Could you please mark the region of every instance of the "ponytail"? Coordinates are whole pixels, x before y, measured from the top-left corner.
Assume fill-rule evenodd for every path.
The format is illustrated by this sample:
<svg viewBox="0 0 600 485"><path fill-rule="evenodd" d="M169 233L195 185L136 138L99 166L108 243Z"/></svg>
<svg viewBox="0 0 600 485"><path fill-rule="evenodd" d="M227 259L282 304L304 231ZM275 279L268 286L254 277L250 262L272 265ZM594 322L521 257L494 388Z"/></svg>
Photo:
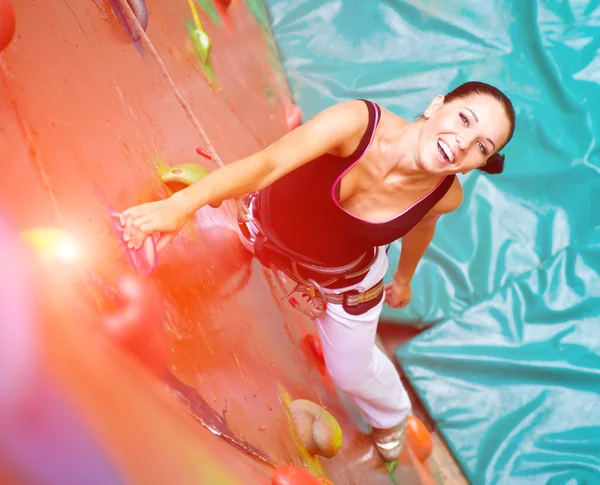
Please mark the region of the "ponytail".
<svg viewBox="0 0 600 485"><path fill-rule="evenodd" d="M499 174L503 172L505 156L498 153L496 153L489 157L485 165L479 167L479 171L480 170L489 174Z"/></svg>

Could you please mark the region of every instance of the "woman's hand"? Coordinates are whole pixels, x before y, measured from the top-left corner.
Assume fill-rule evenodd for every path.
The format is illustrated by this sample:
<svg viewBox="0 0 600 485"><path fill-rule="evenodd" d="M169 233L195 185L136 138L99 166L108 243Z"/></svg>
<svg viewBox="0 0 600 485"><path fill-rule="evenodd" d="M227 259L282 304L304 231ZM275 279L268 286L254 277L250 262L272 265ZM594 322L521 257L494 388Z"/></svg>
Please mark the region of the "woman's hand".
<svg viewBox="0 0 600 485"><path fill-rule="evenodd" d="M123 238L130 249L139 249L147 237L154 237L157 251L162 250L177 234L191 215L186 209L178 193L166 199L143 204L129 208L121 214L121 223L124 227Z"/></svg>
<svg viewBox="0 0 600 485"><path fill-rule="evenodd" d="M393 281L385 286L384 290L385 292L385 301L390 308L405 308L411 300L412 296L412 291L409 283L403 284Z"/></svg>

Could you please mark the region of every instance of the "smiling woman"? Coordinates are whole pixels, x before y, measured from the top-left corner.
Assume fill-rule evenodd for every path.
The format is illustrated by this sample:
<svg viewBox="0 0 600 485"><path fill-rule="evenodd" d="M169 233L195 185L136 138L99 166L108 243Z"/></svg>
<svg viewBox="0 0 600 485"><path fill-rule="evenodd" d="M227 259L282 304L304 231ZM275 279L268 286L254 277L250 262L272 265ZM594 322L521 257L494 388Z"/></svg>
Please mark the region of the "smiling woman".
<svg viewBox="0 0 600 485"><path fill-rule="evenodd" d="M500 90L488 84L476 82L468 82L456 88L441 100L446 109L450 108L450 116L455 116L455 122L460 122L463 128L459 127L457 131L475 133L474 129L479 128L488 133L484 136L480 134L476 142L477 147L485 157L485 164L475 167L485 172L494 174L503 172L504 156L498 153L512 138L515 128L515 115L512 103ZM447 162L454 163L454 152L451 145L440 139L440 148L444 151L443 155ZM455 137L456 147L460 141L463 146L470 141L467 133L466 138L460 137ZM440 100L436 97L434 103ZM508 125L503 121L508 119ZM490 99L496 103L489 103ZM496 130L489 128L495 126Z"/></svg>
<svg viewBox="0 0 600 485"><path fill-rule="evenodd" d="M167 199L130 208L123 212L124 238L132 248L139 248L147 237L158 238L158 250L166 245L198 209L207 205L216 206L226 199L245 196L251 215L240 223L246 247L253 251L264 266L282 271L311 301L320 303L313 308L327 369L336 385L353 397L373 427L372 440L384 459L391 462L398 458L404 441L404 427L411 405L392 362L375 346L377 324L384 302L393 307L405 307L411 299L410 280L434 233L437 218L456 209L462 201L462 189L455 175L477 169L500 172L503 158L497 152L511 140L515 124L512 104L504 94L486 83L470 82L459 87L446 96L435 96L420 119L411 123L367 100L343 102L327 109L260 152L215 170L194 184ZM388 265L386 245L402 237L402 254L392 282L384 287L383 281Z"/></svg>

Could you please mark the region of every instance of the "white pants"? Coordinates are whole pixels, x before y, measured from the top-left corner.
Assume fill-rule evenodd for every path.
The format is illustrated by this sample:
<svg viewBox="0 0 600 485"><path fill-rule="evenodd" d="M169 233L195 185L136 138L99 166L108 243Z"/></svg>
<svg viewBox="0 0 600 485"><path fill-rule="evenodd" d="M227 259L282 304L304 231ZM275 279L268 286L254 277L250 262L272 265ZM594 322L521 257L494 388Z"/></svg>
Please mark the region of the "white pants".
<svg viewBox="0 0 600 485"><path fill-rule="evenodd" d="M375 345L377 326L384 302L382 300L377 306L360 315L351 315L344 310L341 304L328 303L326 313L315 320L323 351L328 372L336 386L350 395L359 407L370 424L377 428L390 428L402 422L408 414L411 406L409 398L392 361ZM363 291L373 286L385 276L388 265L388 260L385 247L379 247L375 262L363 280L356 285L332 291L339 293L353 289Z"/></svg>
<svg viewBox="0 0 600 485"><path fill-rule="evenodd" d="M384 303L382 300L377 306L360 315L352 315L346 312L341 304L328 303L326 313L315 320L317 329L321 342L327 370L334 384L351 396L363 413L366 419L373 427L387 429L399 424L408 416L411 405L408 395L392 362L375 344L378 321ZM361 282L349 287L329 291L340 293L353 289L365 290L373 286L384 277L388 266L388 260L385 247L378 247L378 253L374 263ZM240 232L240 238L245 247L252 252L252 245ZM252 233L257 233L251 223L246 225Z"/></svg>

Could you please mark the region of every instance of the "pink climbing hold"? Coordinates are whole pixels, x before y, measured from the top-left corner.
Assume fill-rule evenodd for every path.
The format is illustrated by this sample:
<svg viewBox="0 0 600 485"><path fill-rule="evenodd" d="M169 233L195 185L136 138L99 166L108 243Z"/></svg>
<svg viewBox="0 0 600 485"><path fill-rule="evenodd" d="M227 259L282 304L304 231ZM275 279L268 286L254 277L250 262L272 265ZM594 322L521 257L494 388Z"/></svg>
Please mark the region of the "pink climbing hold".
<svg viewBox="0 0 600 485"><path fill-rule="evenodd" d="M285 106L285 114L287 126L289 131L291 131L298 127L302 122L302 113L300 109L296 104L286 103Z"/></svg>
<svg viewBox="0 0 600 485"><path fill-rule="evenodd" d="M168 349L162 334L164 311L158 290L150 281L131 274L124 274L117 282L117 290L124 303L114 312L104 316L101 321L102 331L116 343L136 357L139 361L153 372L160 375L166 369L168 354Z"/></svg>
<svg viewBox="0 0 600 485"><path fill-rule="evenodd" d="M120 223L121 214L115 211L109 210L110 219L112 232L120 241L126 257L130 265L140 274L148 276L154 271L157 265L157 253L153 236L146 237L142 245L139 249L129 249L122 237L124 230L124 226Z"/></svg>
<svg viewBox="0 0 600 485"><path fill-rule="evenodd" d="M15 15L10 0L0 0L0 52L6 48L14 36L15 28Z"/></svg>
<svg viewBox="0 0 600 485"><path fill-rule="evenodd" d="M272 485L319 485L322 483L306 470L296 466L284 466L276 469L272 476Z"/></svg>

